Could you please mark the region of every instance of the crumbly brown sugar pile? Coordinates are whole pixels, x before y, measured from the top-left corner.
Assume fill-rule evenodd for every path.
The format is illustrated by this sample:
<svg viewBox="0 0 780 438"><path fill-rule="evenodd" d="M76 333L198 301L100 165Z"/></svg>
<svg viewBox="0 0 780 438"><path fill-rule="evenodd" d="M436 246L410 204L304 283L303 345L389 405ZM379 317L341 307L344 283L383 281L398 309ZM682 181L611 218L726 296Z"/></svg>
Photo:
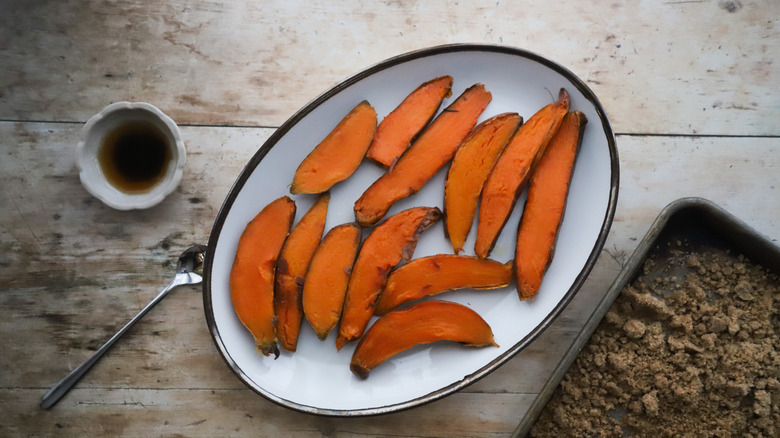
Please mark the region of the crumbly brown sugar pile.
<svg viewBox="0 0 780 438"><path fill-rule="evenodd" d="M586 436L721 437L741 436L758 437L780 437L780 281L778 276L742 257L708 247L691 249L681 242L675 242L665 256L648 258L639 277L622 291L559 385L531 432L536 437Z"/></svg>

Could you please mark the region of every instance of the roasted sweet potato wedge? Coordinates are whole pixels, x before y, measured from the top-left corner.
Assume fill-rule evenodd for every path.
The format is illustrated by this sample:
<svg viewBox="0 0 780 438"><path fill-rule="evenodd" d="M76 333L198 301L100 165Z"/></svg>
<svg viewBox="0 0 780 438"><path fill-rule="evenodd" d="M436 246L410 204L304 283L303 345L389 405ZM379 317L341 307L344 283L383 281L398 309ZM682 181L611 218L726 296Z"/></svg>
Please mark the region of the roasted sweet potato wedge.
<svg viewBox="0 0 780 438"><path fill-rule="evenodd" d="M559 228L562 221L571 178L576 157L582 140L582 136L587 120L584 114L578 111L567 113L560 128L549 144L531 178L527 200L518 231L515 266L517 290L521 300L532 299L538 293L544 275L552 260Z"/></svg>
<svg viewBox="0 0 780 438"><path fill-rule="evenodd" d="M381 121L377 128L376 134L367 153L367 157L386 167L390 166L409 146L416 136L421 132L434 116L444 98L451 96L452 76L443 76L424 83L407 96L400 104Z"/></svg>
<svg viewBox="0 0 780 438"><path fill-rule="evenodd" d="M468 135L456 152L449 169L445 184L444 211L445 231L452 244L455 254L460 253L472 226L482 188L496 161L510 138L522 122L522 117L515 113L502 113L482 122Z"/></svg>
<svg viewBox="0 0 780 438"><path fill-rule="evenodd" d="M442 212L436 207L415 207L395 214L376 227L365 240L353 268L347 291L336 344L340 350L344 343L359 338L363 333L373 313L378 295L384 287L389 273L402 259L408 260L412 257L419 235L439 219Z"/></svg>
<svg viewBox="0 0 780 438"><path fill-rule="evenodd" d="M279 352L275 327L274 302L274 286L275 266L280 251L286 239L295 216L296 205L290 198L285 196L270 203L249 222L240 238L230 276L229 281L232 302L236 313L240 320L253 336L259 351L267 356L272 353L278 358Z"/></svg>
<svg viewBox="0 0 780 438"><path fill-rule="evenodd" d="M328 206L330 195L326 192L318 198L309 210L300 220L291 231L282 248L276 263L274 295L274 307L277 318L277 334L280 344L287 350L292 352L296 351L303 314L301 302L304 278L312 257L322 237L327 217Z"/></svg>
<svg viewBox="0 0 780 438"><path fill-rule="evenodd" d="M308 269L303 288L303 309L307 320L319 338L323 341L336 325L341 315L344 300L351 272L360 244L362 236L361 228L355 223L349 223L334 227L327 233L318 247Z"/></svg>
<svg viewBox="0 0 780 438"><path fill-rule="evenodd" d="M460 304L444 301L428 301L415 304L405 308L391 312L380 318L372 325L358 344L351 360L350 369L359 378L366 379L371 370L392 356L420 344L425 344L443 340L456 341L472 347L496 346L490 326L475 312L469 308Z"/></svg>
<svg viewBox="0 0 780 438"><path fill-rule="evenodd" d="M374 108L366 101L362 101L323 139L301 163L297 169L289 191L294 194L315 194L324 192L330 189L333 185L346 179L354 173L364 158L374 136L377 125L377 117Z"/></svg>
<svg viewBox="0 0 780 438"><path fill-rule="evenodd" d="M412 260L391 272L384 290L380 295L375 308L375 315L384 315L400 305L415 300L452 290L465 288L480 289L492 289L506 286L512 281L512 262L504 264L493 260L474 257L445 254L441 254Z"/></svg>
<svg viewBox="0 0 780 438"><path fill-rule="evenodd" d="M389 170L369 187L356 202L354 209L357 221L363 226L369 226L378 222L396 201L414 194L450 160L459 145L477 123L479 117L493 97L480 83L469 88L441 113Z"/></svg>
<svg viewBox="0 0 780 438"><path fill-rule="evenodd" d="M558 129L564 116L568 110L570 98L566 90L561 89L557 101L542 108L518 129L500 156L484 185L481 195L475 251L478 256L483 258L489 255L510 215L520 195L527 185L532 170L541 157L547 145Z"/></svg>

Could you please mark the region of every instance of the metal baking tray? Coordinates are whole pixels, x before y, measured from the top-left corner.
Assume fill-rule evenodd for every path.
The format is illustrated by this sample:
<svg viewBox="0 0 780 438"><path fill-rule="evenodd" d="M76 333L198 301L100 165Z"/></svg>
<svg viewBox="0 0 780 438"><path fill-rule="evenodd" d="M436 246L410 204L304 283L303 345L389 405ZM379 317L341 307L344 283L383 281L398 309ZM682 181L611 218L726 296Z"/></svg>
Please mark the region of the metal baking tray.
<svg viewBox="0 0 780 438"><path fill-rule="evenodd" d="M614 301L627 284L631 283L640 273L646 259L658 248L657 243L685 240L695 245L708 245L737 251L756 263L776 272L780 272L780 247L734 216L708 200L694 197L678 199L665 207L653 223L641 242L590 317L545 384L515 431L512 437L523 437L528 434L566 373L575 360L581 349L585 346Z"/></svg>

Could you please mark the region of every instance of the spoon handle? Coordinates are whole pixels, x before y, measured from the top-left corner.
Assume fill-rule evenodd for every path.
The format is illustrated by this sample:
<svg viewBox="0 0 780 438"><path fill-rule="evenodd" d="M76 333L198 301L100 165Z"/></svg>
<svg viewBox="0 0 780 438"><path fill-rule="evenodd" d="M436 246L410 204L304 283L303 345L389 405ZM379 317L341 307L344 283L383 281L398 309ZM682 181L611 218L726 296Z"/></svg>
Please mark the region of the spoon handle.
<svg viewBox="0 0 780 438"><path fill-rule="evenodd" d="M172 289L176 286L183 284L178 276L167 286L148 304L133 318L103 345L89 358L80 365L74 369L48 391L41 400L40 407L44 409L49 409L77 383L91 368L113 345L119 338L123 335L154 306Z"/></svg>

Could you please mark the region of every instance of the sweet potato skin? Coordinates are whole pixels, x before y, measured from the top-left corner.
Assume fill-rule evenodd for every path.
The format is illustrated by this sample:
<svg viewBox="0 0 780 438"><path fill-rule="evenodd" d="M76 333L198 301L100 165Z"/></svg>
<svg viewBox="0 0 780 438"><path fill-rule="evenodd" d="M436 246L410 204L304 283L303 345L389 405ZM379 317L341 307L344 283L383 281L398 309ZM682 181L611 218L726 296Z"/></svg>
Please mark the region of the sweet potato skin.
<svg viewBox="0 0 780 438"><path fill-rule="evenodd" d="M473 223L482 188L501 152L522 121L522 117L515 113L503 113L490 118L481 123L468 135L456 152L449 169L445 182L444 210L445 232L452 244L455 255L461 252Z"/></svg>
<svg viewBox="0 0 780 438"><path fill-rule="evenodd" d="M376 224L387 212L393 204L399 200L414 194L449 161L462 141L477 123L479 117L492 99L492 95L479 83L468 89L441 113L389 170L369 187L356 202L354 208L356 219L362 226L370 226Z"/></svg>
<svg viewBox="0 0 780 438"><path fill-rule="evenodd" d="M237 316L254 337L258 350L267 356L273 353L278 358L279 352L275 327L276 323L273 300L275 267L278 255L287 236L295 216L295 204L290 198L285 196L270 203L248 223L238 242L236 254L229 279L231 298Z"/></svg>
<svg viewBox="0 0 780 438"><path fill-rule="evenodd" d="M530 176L550 140L557 130L569 106L570 98L565 89L561 89L558 101L542 108L518 129L500 156L483 187L480 202L475 250L478 257L488 257L508 219L519 197L527 185Z"/></svg>
<svg viewBox="0 0 780 438"><path fill-rule="evenodd" d="M433 79L422 84L411 93L391 112L386 116L378 126L376 133L366 156L384 167L390 166L409 146L435 115L443 99L450 96L453 78L447 75Z"/></svg>
<svg viewBox="0 0 780 438"><path fill-rule="evenodd" d="M373 313L378 295L384 287L389 273L402 259L407 260L411 259L420 234L440 218L442 212L436 207L414 207L393 215L375 228L365 240L356 260L349 283L340 324L336 346L340 350L344 343L359 338L363 333Z"/></svg>
<svg viewBox="0 0 780 438"><path fill-rule="evenodd" d="M323 139L301 163L295 173L290 189L291 194L318 194L329 190L333 185L346 179L354 173L361 163L375 134L377 123L377 118L375 110L367 101L362 101L340 121L338 125Z"/></svg>
<svg viewBox="0 0 780 438"><path fill-rule="evenodd" d="M325 191L317 200L291 231L283 246L276 263L274 295L274 306L277 319L277 336L282 347L291 352L296 351L301 324L303 316L302 299L303 282L311 259L319 243L323 233L326 221L330 194Z"/></svg>
<svg viewBox="0 0 780 438"><path fill-rule="evenodd" d="M507 286L512 280L512 261L503 264L493 260L474 257L445 254L439 254L410 261L391 272L386 285L377 302L375 310L375 315L383 315L405 303L444 292L463 288L482 289L492 289Z"/></svg>
<svg viewBox="0 0 780 438"><path fill-rule="evenodd" d="M303 307L306 318L320 340L326 339L329 333L336 325L340 317L347 288L352 269L362 239L362 229L355 223L347 223L332 228L323 239L315 253L306 276L303 288Z"/></svg>
<svg viewBox="0 0 780 438"><path fill-rule="evenodd" d="M372 325L358 344L351 360L350 369L359 378L366 379L372 369L391 357L414 346L443 340L456 341L472 347L496 346L490 326L475 312L466 306L446 301L425 301L391 312L380 318Z"/></svg>
<svg viewBox="0 0 780 438"><path fill-rule="evenodd" d="M517 291L521 300L532 299L537 295L545 273L552 260L559 229L563 219L568 192L576 158L582 141L583 133L587 120L584 114L578 111L567 113L558 131L548 146L530 181L528 198L518 230L515 267Z"/></svg>

